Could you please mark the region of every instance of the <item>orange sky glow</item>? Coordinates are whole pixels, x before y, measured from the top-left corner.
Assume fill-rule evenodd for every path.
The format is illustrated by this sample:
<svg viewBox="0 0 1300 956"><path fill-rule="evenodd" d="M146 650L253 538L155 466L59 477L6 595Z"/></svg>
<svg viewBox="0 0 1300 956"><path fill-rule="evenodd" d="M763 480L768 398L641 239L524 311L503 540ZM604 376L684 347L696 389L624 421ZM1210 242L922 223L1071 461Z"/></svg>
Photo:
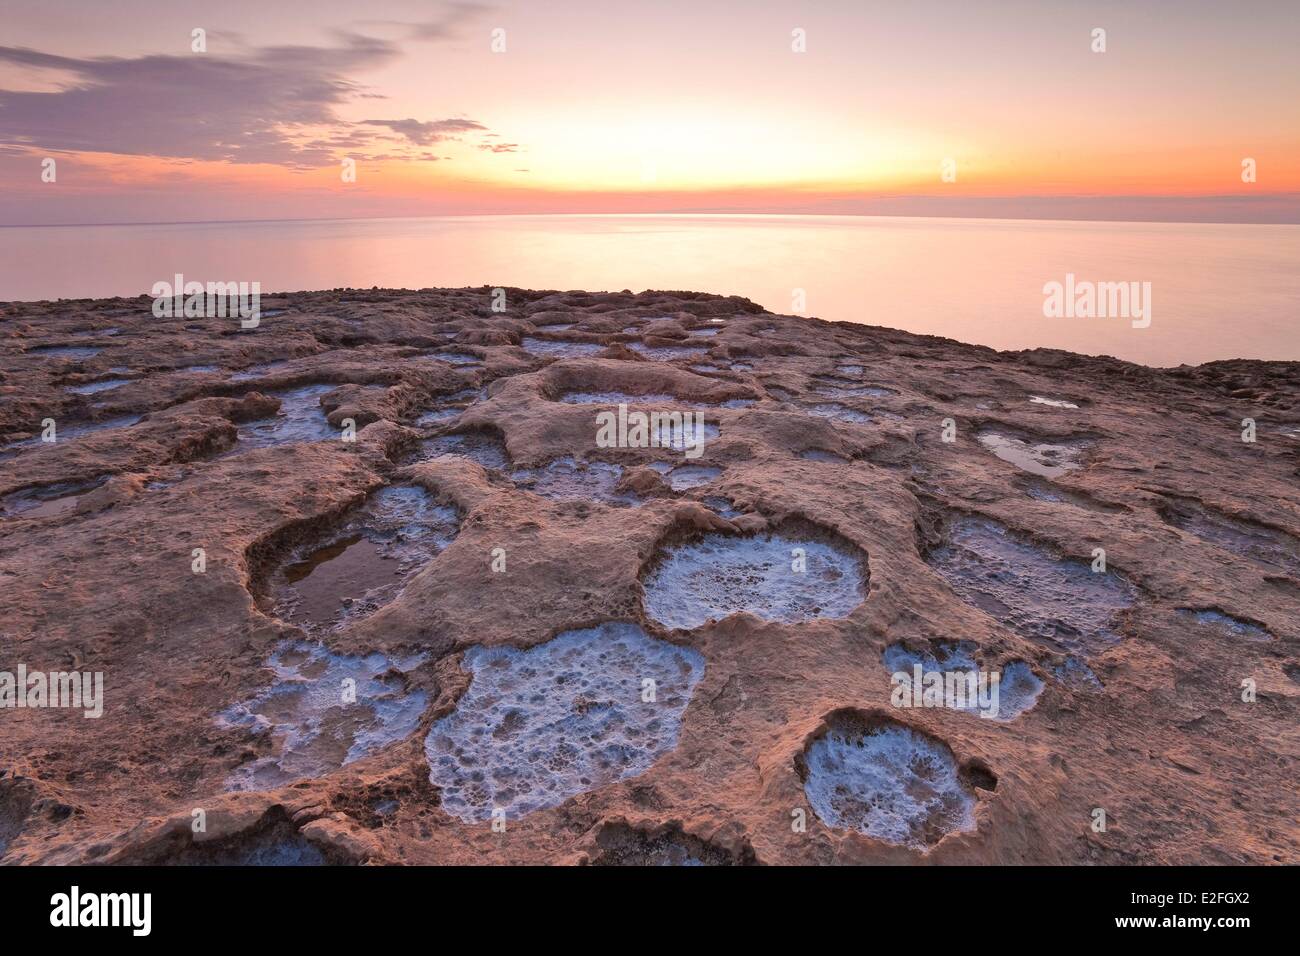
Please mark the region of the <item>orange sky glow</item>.
<svg viewBox="0 0 1300 956"><path fill-rule="evenodd" d="M268 4L234 0L220 5L132 0L92 7L63 0L11 0L0 51L0 224L517 213L715 212L870 213L1005 217L1300 222L1300 73L1292 64L1300 17L1295 4L1187 2L1172 19L1152 5L921 2L913 4L718 2L643 4L573 0L486 5L405 0ZM41 179L45 158L57 162L57 183ZM206 51L191 50L194 28L206 31ZM356 181L345 181L340 166L355 159ZM1106 51L1093 50L1098 27L1106 29ZM1254 160L1255 182L1242 180L1246 160Z"/></svg>

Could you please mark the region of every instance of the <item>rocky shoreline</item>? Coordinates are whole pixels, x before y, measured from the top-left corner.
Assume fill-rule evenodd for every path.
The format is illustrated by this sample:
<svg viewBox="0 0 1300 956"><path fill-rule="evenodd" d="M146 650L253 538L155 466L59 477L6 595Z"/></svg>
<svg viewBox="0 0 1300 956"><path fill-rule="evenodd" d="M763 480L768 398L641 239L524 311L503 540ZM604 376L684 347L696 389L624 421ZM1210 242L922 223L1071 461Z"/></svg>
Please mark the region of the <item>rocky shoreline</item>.
<svg viewBox="0 0 1300 956"><path fill-rule="evenodd" d="M0 304L0 673L102 673L103 716L46 704L0 707L0 863L1300 863L1295 737L1300 661L1300 363L1234 361L1165 370L1054 351L1005 352L871 326L769 314L747 300L681 292L550 292L482 289L402 291L371 289L270 295L255 330L229 318L154 318L147 298ZM1009 707L997 720L951 706L898 707L890 673L912 667L1001 673ZM665 415L664 442L637 443L625 422L633 411ZM597 415L624 406L619 442L598 440Z"/></svg>

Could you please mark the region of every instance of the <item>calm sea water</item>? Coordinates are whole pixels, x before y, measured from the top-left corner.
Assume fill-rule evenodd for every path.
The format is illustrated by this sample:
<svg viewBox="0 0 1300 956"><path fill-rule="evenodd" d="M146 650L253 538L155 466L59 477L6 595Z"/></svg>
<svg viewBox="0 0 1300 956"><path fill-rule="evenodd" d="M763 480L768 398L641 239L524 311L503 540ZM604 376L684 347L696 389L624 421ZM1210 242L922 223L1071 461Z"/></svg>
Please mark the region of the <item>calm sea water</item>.
<svg viewBox="0 0 1300 956"><path fill-rule="evenodd" d="M259 281L264 292L343 287L512 286L545 289L675 289L743 295L778 313L795 312L802 289L805 315L883 325L1006 349L1052 347L1163 366L1239 357L1300 360L1300 227L807 216L493 216L334 221L0 228L0 301L140 294L178 272L199 281ZM1151 325L1140 330L1123 318L1045 318L1044 283L1064 281L1068 272L1078 281L1151 283Z"/></svg>

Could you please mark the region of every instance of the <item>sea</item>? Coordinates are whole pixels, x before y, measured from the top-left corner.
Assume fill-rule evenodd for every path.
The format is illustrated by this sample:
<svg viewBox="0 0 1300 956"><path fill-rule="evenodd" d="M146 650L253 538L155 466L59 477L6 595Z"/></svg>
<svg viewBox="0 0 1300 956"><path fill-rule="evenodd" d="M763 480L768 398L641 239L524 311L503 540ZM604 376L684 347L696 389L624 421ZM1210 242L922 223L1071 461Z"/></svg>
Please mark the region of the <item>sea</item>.
<svg viewBox="0 0 1300 956"><path fill-rule="evenodd" d="M258 282L263 293L341 288L514 287L556 290L689 290L747 297L773 312L892 327L1007 350L1043 347L1110 356L1156 367L1238 358L1300 360L1300 225L1193 224L840 216L716 215L530 215L156 224L0 227L0 301L140 295L180 273L188 280Z"/></svg>

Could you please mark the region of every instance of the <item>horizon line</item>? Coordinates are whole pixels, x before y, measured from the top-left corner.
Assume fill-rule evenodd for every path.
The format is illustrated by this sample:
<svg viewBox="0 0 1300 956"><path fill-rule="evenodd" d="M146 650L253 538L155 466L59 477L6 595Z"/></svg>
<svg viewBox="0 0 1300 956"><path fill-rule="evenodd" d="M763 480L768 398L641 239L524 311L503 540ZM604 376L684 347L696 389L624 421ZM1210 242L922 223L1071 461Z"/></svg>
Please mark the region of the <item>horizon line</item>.
<svg viewBox="0 0 1300 956"><path fill-rule="evenodd" d="M912 214L796 212L714 212L704 211L642 212L600 212L456 213L412 215L315 217L234 218L228 219L114 221L49 223L0 223L0 229L62 228L193 225L349 222L439 219L576 218L712 218L757 219L785 218L796 219L896 219L961 220L992 222L1089 222L1123 224L1276 226L1300 226L1300 220L1277 222L1257 222L1217 219L1108 218L1075 216L1055 217L1021 216L992 216Z"/></svg>

